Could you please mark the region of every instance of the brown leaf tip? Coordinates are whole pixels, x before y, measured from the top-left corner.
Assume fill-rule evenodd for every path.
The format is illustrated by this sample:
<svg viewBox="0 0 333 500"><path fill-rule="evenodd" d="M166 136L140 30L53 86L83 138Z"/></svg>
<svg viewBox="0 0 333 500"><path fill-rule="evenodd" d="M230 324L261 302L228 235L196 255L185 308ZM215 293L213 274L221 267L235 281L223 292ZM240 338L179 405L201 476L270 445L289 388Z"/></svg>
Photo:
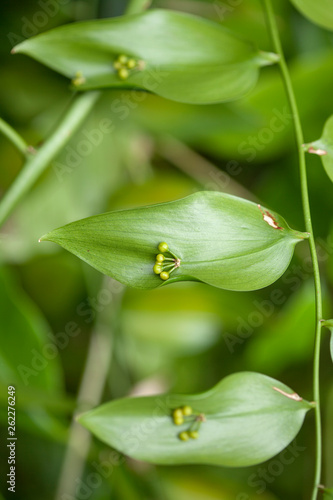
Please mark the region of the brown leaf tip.
<svg viewBox="0 0 333 500"><path fill-rule="evenodd" d="M271 215L269 211L263 211L260 204L258 204L258 207L261 212L263 216L263 220L269 225L275 229L277 229L282 230L283 228L279 226L278 225L275 219L272 214Z"/></svg>
<svg viewBox="0 0 333 500"><path fill-rule="evenodd" d="M315 149L314 147L310 146L307 151L308 153L315 154L319 156L323 156L327 155L327 151L322 149Z"/></svg>
<svg viewBox="0 0 333 500"><path fill-rule="evenodd" d="M295 401L301 401L304 399L301 397L296 393L295 392L290 394L286 392L281 389L274 386L273 389L282 394L290 399L294 400Z"/></svg>

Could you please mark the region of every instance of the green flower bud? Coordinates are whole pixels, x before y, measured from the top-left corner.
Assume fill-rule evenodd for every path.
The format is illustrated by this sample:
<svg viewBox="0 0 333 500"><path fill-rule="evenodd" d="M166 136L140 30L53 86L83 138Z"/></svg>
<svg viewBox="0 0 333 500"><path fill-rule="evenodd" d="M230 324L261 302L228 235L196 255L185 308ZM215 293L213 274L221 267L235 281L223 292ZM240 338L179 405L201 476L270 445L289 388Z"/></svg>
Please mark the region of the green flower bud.
<svg viewBox="0 0 333 500"><path fill-rule="evenodd" d="M161 263L165 260L165 256L162 254L158 254L156 257L156 261L160 263Z"/></svg>
<svg viewBox="0 0 333 500"><path fill-rule="evenodd" d="M131 69L135 68L136 64L137 64L135 60L135 59L132 58L128 60L127 63L127 68Z"/></svg>
<svg viewBox="0 0 333 500"><path fill-rule="evenodd" d="M173 417L175 418L177 417L182 418L183 416L183 412L181 408L178 408L174 410L173 413Z"/></svg>
<svg viewBox="0 0 333 500"><path fill-rule="evenodd" d="M157 264L156 262L153 268L153 270L155 274L159 274L162 273L162 269L161 265L157 262Z"/></svg>
<svg viewBox="0 0 333 500"><path fill-rule="evenodd" d="M158 246L158 250L162 253L167 252L169 248L167 243L165 242L161 242Z"/></svg>
<svg viewBox="0 0 333 500"><path fill-rule="evenodd" d="M190 437L188 432L184 431L183 433L182 431L179 435L179 439L181 439L183 441L187 441Z"/></svg>
<svg viewBox="0 0 333 500"><path fill-rule="evenodd" d="M174 417L174 424L177 425L182 425L184 422L184 418L182 417Z"/></svg>
<svg viewBox="0 0 333 500"><path fill-rule="evenodd" d="M122 65L127 63L128 59L128 57L126 55L122 54L120 56L119 54L118 61L121 65L122 63Z"/></svg>
<svg viewBox="0 0 333 500"><path fill-rule="evenodd" d="M191 407L187 405L182 408L182 412L184 416L188 416L192 415L193 411Z"/></svg>
<svg viewBox="0 0 333 500"><path fill-rule="evenodd" d="M169 273L164 271L165 272L161 272L160 274L160 278L165 281L169 279Z"/></svg>
<svg viewBox="0 0 333 500"><path fill-rule="evenodd" d="M118 75L120 79L125 80L127 79L129 75L129 71L125 68L121 68L118 72Z"/></svg>

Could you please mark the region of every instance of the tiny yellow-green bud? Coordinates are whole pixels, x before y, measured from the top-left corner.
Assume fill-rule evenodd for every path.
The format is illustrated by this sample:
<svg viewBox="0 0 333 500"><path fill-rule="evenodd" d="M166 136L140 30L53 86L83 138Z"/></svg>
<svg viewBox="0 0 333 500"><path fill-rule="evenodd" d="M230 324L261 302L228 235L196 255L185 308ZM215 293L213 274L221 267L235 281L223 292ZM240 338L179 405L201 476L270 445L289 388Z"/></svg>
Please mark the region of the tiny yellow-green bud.
<svg viewBox="0 0 333 500"><path fill-rule="evenodd" d="M177 425L182 425L184 422L184 418L182 417L174 417L174 424Z"/></svg>
<svg viewBox="0 0 333 500"><path fill-rule="evenodd" d="M113 65L116 70L120 70L122 67L122 65L118 60L114 62Z"/></svg>
<svg viewBox="0 0 333 500"><path fill-rule="evenodd" d="M118 61L121 65L122 63L122 65L127 63L128 59L128 57L126 55L122 54L120 56L119 54Z"/></svg>
<svg viewBox="0 0 333 500"><path fill-rule="evenodd" d="M165 281L169 279L169 273L164 271L165 272L161 272L160 274L160 278Z"/></svg>
<svg viewBox="0 0 333 500"><path fill-rule="evenodd" d="M159 263L155 263L154 268L153 266L153 270L155 274L159 274L162 273L162 268L160 264Z"/></svg>
<svg viewBox="0 0 333 500"><path fill-rule="evenodd" d="M121 68L120 70L119 68L118 74L119 78L123 80L126 80L128 78L129 74L128 70L125 68Z"/></svg>
<svg viewBox="0 0 333 500"><path fill-rule="evenodd" d="M194 439L198 439L199 435L199 432L197 431L189 431L189 433L188 433L190 438Z"/></svg>
<svg viewBox="0 0 333 500"><path fill-rule="evenodd" d="M173 416L174 418L178 417L182 418L183 417L183 413L181 408L176 408L178 409L173 410Z"/></svg>
<svg viewBox="0 0 333 500"><path fill-rule="evenodd" d="M135 59L132 58L128 60L127 63L127 68L131 69L135 68L136 64L137 64L135 60Z"/></svg>
<svg viewBox="0 0 333 500"><path fill-rule="evenodd" d="M165 256L164 255L160 253L160 255L159 253L156 257L156 261L160 263L161 263L165 260Z"/></svg>
<svg viewBox="0 0 333 500"><path fill-rule="evenodd" d="M182 408L182 412L184 416L188 416L192 415L193 411L191 407L192 406L187 405Z"/></svg>
<svg viewBox="0 0 333 500"><path fill-rule="evenodd" d="M75 77L72 81L73 85L78 86L82 85L86 80L82 73L83 72L78 71L77 73L76 71Z"/></svg>
<svg viewBox="0 0 333 500"><path fill-rule="evenodd" d="M179 439L181 439L183 441L187 441L190 437L188 432L186 431L182 432L179 435Z"/></svg>
<svg viewBox="0 0 333 500"><path fill-rule="evenodd" d="M167 243L165 242L161 242L158 246L158 250L162 253L167 252L169 248Z"/></svg>

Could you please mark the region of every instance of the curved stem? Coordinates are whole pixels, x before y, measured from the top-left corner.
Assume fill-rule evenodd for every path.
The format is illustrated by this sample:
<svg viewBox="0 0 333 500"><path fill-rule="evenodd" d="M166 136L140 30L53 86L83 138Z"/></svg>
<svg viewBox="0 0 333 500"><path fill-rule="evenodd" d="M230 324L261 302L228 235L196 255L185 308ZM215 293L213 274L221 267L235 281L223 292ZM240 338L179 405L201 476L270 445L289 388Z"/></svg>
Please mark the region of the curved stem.
<svg viewBox="0 0 333 500"><path fill-rule="evenodd" d="M320 352L321 332L322 306L321 288L319 266L312 226L308 189L306 168L305 153L302 146L304 142L302 128L295 96L289 72L284 56L275 19L273 10L271 0L263 0L264 7L268 29L273 43L274 49L280 58L279 63L283 81L291 110L293 115L293 120L298 152L302 201L304 218L306 230L309 234L309 242L310 250L313 266L315 290L316 318L315 346L314 351L313 380L314 400L316 403L315 411L316 433L316 450L315 473L314 485L312 492L312 500L316 500L321 477L322 457L322 442L319 375L320 363Z"/></svg>
<svg viewBox="0 0 333 500"><path fill-rule="evenodd" d="M70 139L91 110L94 106L100 96L100 92L87 92L77 97L64 119L52 135L34 155L30 155L23 168L1 201L0 206L0 226L2 225L20 200L30 189L36 181L49 165L51 161L55 158Z"/></svg>
<svg viewBox="0 0 333 500"><path fill-rule="evenodd" d="M29 147L28 145L21 136L17 133L15 129L13 128L6 122L1 118L0 119L0 131L16 148L21 154L25 158L29 152Z"/></svg>

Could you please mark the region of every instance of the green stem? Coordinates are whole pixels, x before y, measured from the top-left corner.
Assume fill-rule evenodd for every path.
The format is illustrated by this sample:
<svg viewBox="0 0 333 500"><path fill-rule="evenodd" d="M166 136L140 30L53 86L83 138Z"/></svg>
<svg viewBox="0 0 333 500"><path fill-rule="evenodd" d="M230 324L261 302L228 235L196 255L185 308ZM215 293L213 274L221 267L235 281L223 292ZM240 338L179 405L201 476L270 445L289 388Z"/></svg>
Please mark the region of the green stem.
<svg viewBox="0 0 333 500"><path fill-rule="evenodd" d="M70 139L94 106L100 95L100 92L87 92L77 97L61 123L52 135L35 154L30 156L19 174L1 201L0 206L0 227L4 222L23 196L29 191L36 181L49 165L51 161L55 158Z"/></svg>
<svg viewBox="0 0 333 500"><path fill-rule="evenodd" d="M100 404L102 397L113 354L114 336L113 324L117 322L117 318L121 306L124 288L122 286L113 297L111 304L98 309L95 325L92 332L88 349L86 362L84 367L77 397L77 410L70 427L68 440L56 493L55 500L61 500L65 498L74 498L78 480L82 477L86 460L91 445L92 435L76 421L75 416ZM92 283L90 270L83 266L89 296L98 296L99 290L110 290L112 282L111 278L105 277L99 287Z"/></svg>
<svg viewBox="0 0 333 500"><path fill-rule="evenodd" d="M314 351L313 379L314 401L316 402L315 413L316 437L316 451L314 484L311 499L316 500L321 477L322 457L322 441L321 420L320 397L320 383L319 379L320 361L321 328L322 310L322 302L320 276L318 260L313 232L309 199L306 167L305 154L302 146L304 142L302 128L299 114L294 92L288 68L284 56L277 27L271 2L271 0L263 0L264 7L268 29L271 37L274 49L280 58L279 63L282 78L292 113L299 159L299 166L303 211L306 230L309 234L309 242L310 250L313 266L315 290L316 318L315 344Z"/></svg>
<svg viewBox="0 0 333 500"><path fill-rule="evenodd" d="M125 13L126 15L130 15L139 13L146 9L150 6L151 2L151 0L129 0L128 3Z"/></svg>
<svg viewBox="0 0 333 500"><path fill-rule="evenodd" d="M110 328L98 324L92 333L89 346L87 360L84 367L82 379L77 399L77 407L80 409L89 410L100 403L107 375L112 354L112 342ZM67 496L74 498L77 485L75 480L82 477L85 461L88 454L91 442L91 434L76 421L74 417L69 430L69 436L61 471L55 499L60 500Z"/></svg>
<svg viewBox="0 0 333 500"><path fill-rule="evenodd" d="M11 142L21 154L25 158L29 152L29 147L28 145L20 135L7 123L1 118L0 119L0 131Z"/></svg>

